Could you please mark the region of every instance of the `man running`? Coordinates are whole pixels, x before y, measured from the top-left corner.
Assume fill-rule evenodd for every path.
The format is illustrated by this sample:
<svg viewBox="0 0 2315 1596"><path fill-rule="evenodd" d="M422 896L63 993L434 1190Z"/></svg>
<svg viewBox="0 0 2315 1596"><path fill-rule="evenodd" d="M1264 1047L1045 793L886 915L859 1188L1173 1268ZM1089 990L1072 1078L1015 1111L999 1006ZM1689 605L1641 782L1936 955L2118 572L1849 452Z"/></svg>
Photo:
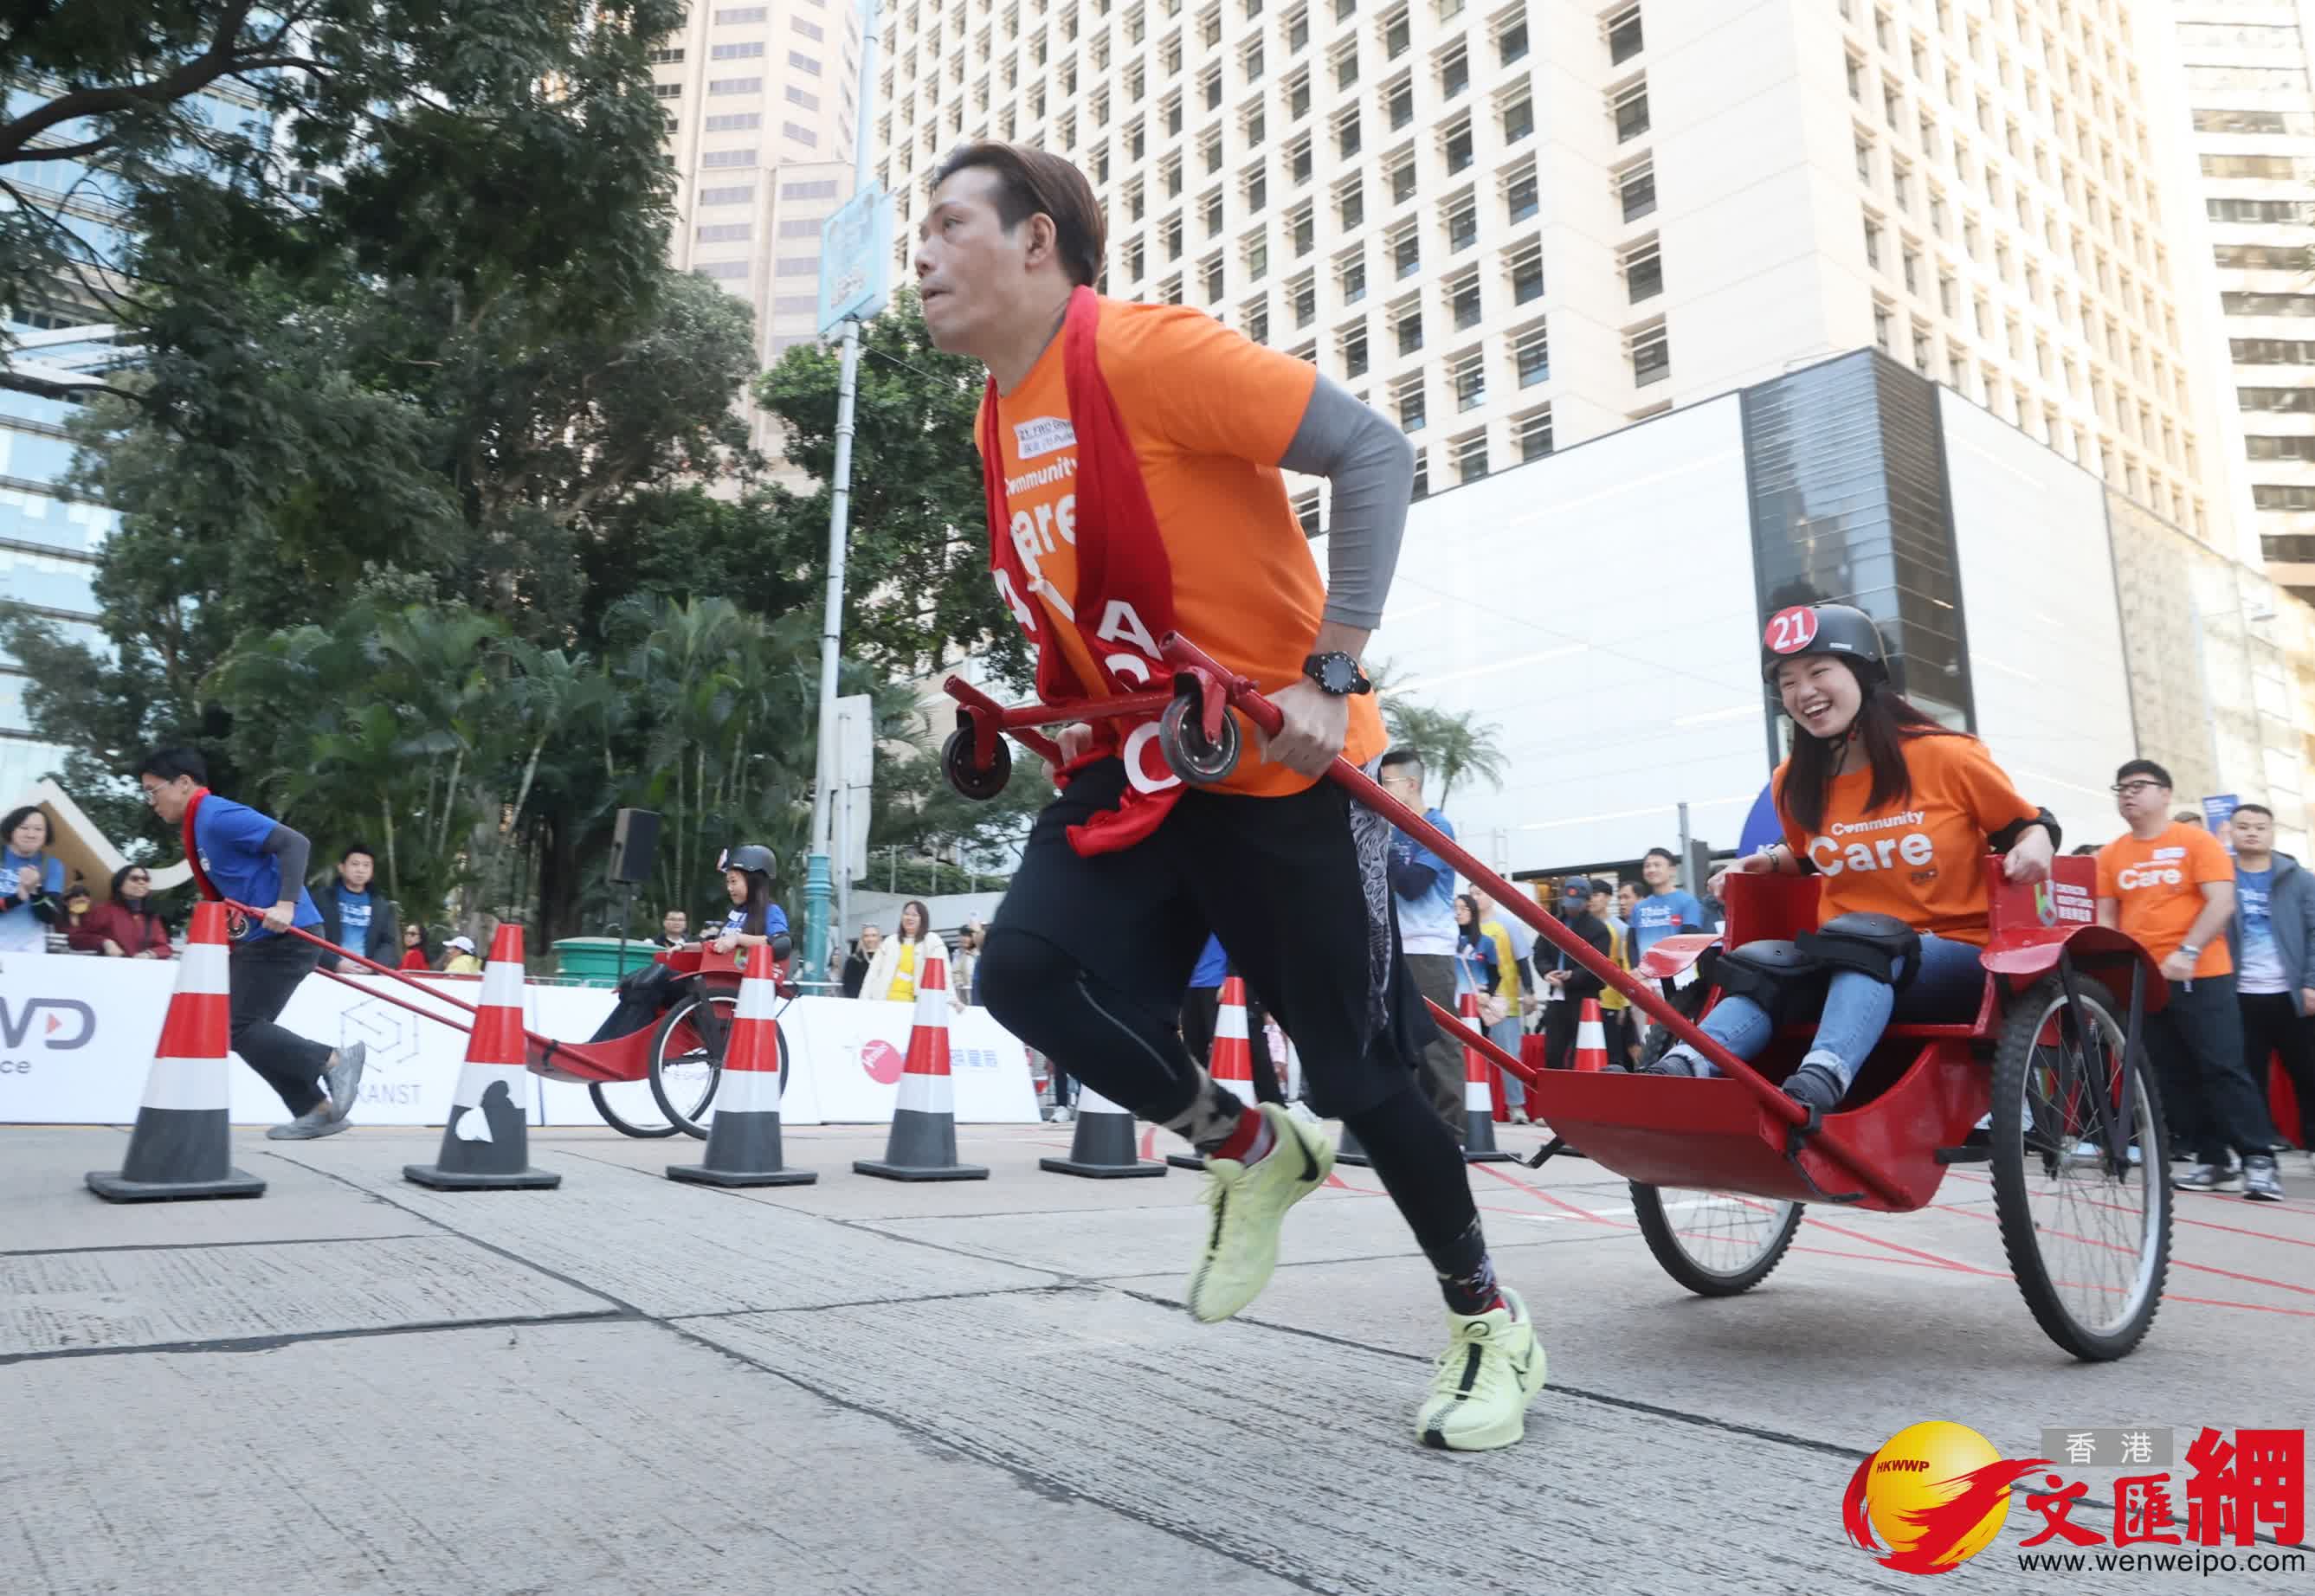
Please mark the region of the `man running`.
<svg viewBox="0 0 2315 1596"><path fill-rule="evenodd" d="M1269 695L1285 723L1214 789L1187 790L1154 749L1155 722L1070 727L1060 738L1065 790L1037 821L981 955L982 1001L1010 1032L1140 1117L1175 1130L1208 1156L1207 1224L1185 1295L1195 1317L1217 1322L1249 1304L1272 1276L1283 1213L1326 1180L1333 1146L1275 1104L1251 1106L1212 1081L1185 1049L1177 1022L1183 994L1208 932L1218 934L1303 1054L1313 1106L1353 1129L1437 1274L1449 1312L1450 1347L1415 1423L1425 1444L1468 1451L1512 1444L1544 1378L1544 1359L1523 1304L1496 1282L1455 1137L1424 1097L1415 1074L1430 1032L1392 930L1385 824L1320 777L1336 754L1371 764L1385 738L1358 659L1383 609L1412 486L1411 448L1395 429L1306 363L1257 346L1197 311L1097 297L1106 226L1087 179L1066 160L1026 146L978 143L944 164L920 228L916 263L927 328L937 347L982 359L991 375L980 426L996 585L1037 650L1039 695L1048 701L1115 695L1165 678L1158 640L1176 629ZM1282 466L1332 480L1330 581L1323 583L1282 487Z"/></svg>
<svg viewBox="0 0 2315 1596"><path fill-rule="evenodd" d="M185 852L202 898L265 907L256 925L238 911L228 911L230 1046L281 1098L293 1119L267 1131L270 1139L309 1139L343 1130L363 1073L366 1046L358 1042L342 1053L289 1032L274 1023L301 980L317 967L323 951L314 943L283 934L292 927L311 928L323 919L302 884L310 856L310 842L303 834L208 789L205 760L191 749L163 749L146 757L137 772L147 801L164 822L182 827Z"/></svg>

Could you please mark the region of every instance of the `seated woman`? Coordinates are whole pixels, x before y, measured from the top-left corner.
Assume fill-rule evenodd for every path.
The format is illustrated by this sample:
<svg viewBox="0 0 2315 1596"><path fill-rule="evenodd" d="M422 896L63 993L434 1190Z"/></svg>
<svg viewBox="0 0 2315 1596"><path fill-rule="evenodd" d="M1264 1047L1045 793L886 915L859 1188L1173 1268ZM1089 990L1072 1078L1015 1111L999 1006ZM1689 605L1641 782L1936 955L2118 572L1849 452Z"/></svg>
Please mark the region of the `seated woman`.
<svg viewBox="0 0 2315 1596"><path fill-rule="evenodd" d="M1943 726L1893 689L1880 637L1870 617L1849 606L1823 605L1782 612L1770 621L1764 649L1765 671L1794 723L1793 753L1771 777L1783 840L1736 863L1734 872L1823 875L1819 931L1794 944L1756 944L1720 955L1714 975L1724 991L1700 1028L1741 1059L1757 1059L1774 1035L1777 988L1796 989L1829 969L1814 1039L1784 1090L1797 1101L1828 1112L1838 1104L1888 1023L1965 1023L1974 1015L1984 987L1979 955L1989 936L1987 895L1980 861L1988 851L2004 854L2007 880L2032 883L2046 879L2060 838L2054 819L2022 799L1978 740ZM1673 1045L1647 1071L1680 1077L1718 1073L1685 1043ZM1711 883L1719 897L1726 872Z"/></svg>
<svg viewBox="0 0 2315 1596"><path fill-rule="evenodd" d="M720 861L732 906L723 921L702 938L713 952L728 956L742 949L761 950L752 956L782 960L791 952L789 925L783 908L773 900L776 857L767 847L748 845L727 851ZM621 980L618 1004L590 1041L601 1042L643 1031L676 1002L690 977L658 962Z"/></svg>
<svg viewBox="0 0 2315 1596"><path fill-rule="evenodd" d="M173 952L169 931L151 899L149 869L139 864L122 866L112 875L108 902L92 910L68 932L69 944L75 950L113 957L163 960L173 958Z"/></svg>

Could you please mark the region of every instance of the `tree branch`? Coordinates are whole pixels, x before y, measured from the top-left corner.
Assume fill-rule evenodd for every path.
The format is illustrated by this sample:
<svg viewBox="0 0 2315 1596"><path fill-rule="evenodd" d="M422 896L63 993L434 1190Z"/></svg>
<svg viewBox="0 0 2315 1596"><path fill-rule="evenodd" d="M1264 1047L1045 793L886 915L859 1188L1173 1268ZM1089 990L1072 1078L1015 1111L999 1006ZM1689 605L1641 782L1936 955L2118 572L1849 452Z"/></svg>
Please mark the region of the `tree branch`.
<svg viewBox="0 0 2315 1596"><path fill-rule="evenodd" d="M142 84L72 90L0 129L0 163L13 162L32 138L49 129L82 117L102 115L181 101L233 70L238 59L233 47L255 0L234 0L218 22L216 39L208 50L164 75Z"/></svg>

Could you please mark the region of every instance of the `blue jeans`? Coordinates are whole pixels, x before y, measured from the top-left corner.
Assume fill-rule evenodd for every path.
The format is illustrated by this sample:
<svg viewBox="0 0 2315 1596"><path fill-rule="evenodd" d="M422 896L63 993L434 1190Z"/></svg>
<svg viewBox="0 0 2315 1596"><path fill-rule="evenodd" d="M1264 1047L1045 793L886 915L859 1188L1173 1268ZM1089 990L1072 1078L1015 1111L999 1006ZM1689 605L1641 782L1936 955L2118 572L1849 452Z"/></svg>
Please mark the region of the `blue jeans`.
<svg viewBox="0 0 2315 1596"><path fill-rule="evenodd" d="M1487 1038L1515 1058L1521 1057L1522 1027L1515 1008L1495 1025L1486 1028ZM1524 1107L1526 1087L1521 1078L1508 1070L1501 1070L1508 1107L1516 1109Z"/></svg>
<svg viewBox="0 0 2315 1596"><path fill-rule="evenodd" d="M1974 1017L1985 980L1977 945L1922 934L1919 972L1903 992L1853 970L1832 975L1814 1039L1803 1064L1819 1064L1834 1073L1845 1092L1889 1023L1964 1023ZM1765 1012L1749 998L1724 996L1701 1024L1700 1030L1748 1063L1758 1057L1772 1038L1774 1028ZM1682 1044L1671 1049L1689 1060L1700 1077L1720 1073Z"/></svg>

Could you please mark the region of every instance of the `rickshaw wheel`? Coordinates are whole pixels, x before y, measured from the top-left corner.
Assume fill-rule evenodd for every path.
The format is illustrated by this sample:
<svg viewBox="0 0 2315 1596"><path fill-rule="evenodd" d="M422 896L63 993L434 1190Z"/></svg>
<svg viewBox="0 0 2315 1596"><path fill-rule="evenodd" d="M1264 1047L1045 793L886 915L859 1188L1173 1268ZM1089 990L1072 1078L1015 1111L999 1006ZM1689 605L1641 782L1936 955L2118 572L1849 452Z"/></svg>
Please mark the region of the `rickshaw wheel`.
<svg viewBox="0 0 2315 1596"><path fill-rule="evenodd" d="M625 1136L645 1139L659 1139L676 1136L679 1127L673 1122L645 1122L631 1118L616 1106L614 1095L606 1091L606 1083L590 1081L588 1090L596 1109L607 1123ZM607 1084L627 1088L639 1084L633 1080ZM629 1095L624 1091L617 1095L621 1100Z"/></svg>
<svg viewBox="0 0 2315 1596"><path fill-rule="evenodd" d="M1008 744L1001 739L996 744L991 763L984 771L973 765L974 736L971 728L960 727L945 740L941 754L941 768L951 787L961 796L978 802L991 800L1003 792L1011 776L1011 757Z"/></svg>
<svg viewBox="0 0 2315 1596"><path fill-rule="evenodd" d="M1667 1189L1634 1183L1630 1187L1636 1220L1654 1256L1673 1280L1694 1293L1709 1297L1736 1296L1756 1285L1778 1266L1788 1248L1803 1216L1803 1204L1720 1191Z"/></svg>
<svg viewBox="0 0 2315 1596"><path fill-rule="evenodd" d="M2124 1059L2124 1033L2106 988L2089 977L2077 978L2084 1013L2073 1045L2065 1042L2059 1022L2069 1005L2061 980L2053 973L2014 1001L2005 1020L1994 1063L1991 1153L1996 1211L2004 1245L2018 1285L2037 1323L2058 1346L2084 1361L2110 1361L2128 1354L2146 1334L2160 1308L2168 1267L2172 1219L2168 1142L2157 1091L2143 1054ZM2105 1145L2106 1125L2117 1120L2123 1156L2115 1159Z"/></svg>
<svg viewBox="0 0 2315 1596"><path fill-rule="evenodd" d="M1219 739L1209 743L1201 723L1202 707L1193 696L1176 697L1163 712L1159 730L1160 748L1174 772L1191 785L1206 786L1222 782L1235 770L1241 754L1241 737L1234 716L1224 714Z"/></svg>
<svg viewBox="0 0 2315 1596"><path fill-rule="evenodd" d="M723 1071L723 1042L735 1018L738 1006L736 991L687 994L663 1015L652 1039L648 1058L648 1077L652 1095L677 1129L695 1138L705 1139L712 1102ZM701 1035L694 1016L702 1004L710 1005L716 1036L712 1043ZM782 1066L785 1065L785 1040L782 1036Z"/></svg>

